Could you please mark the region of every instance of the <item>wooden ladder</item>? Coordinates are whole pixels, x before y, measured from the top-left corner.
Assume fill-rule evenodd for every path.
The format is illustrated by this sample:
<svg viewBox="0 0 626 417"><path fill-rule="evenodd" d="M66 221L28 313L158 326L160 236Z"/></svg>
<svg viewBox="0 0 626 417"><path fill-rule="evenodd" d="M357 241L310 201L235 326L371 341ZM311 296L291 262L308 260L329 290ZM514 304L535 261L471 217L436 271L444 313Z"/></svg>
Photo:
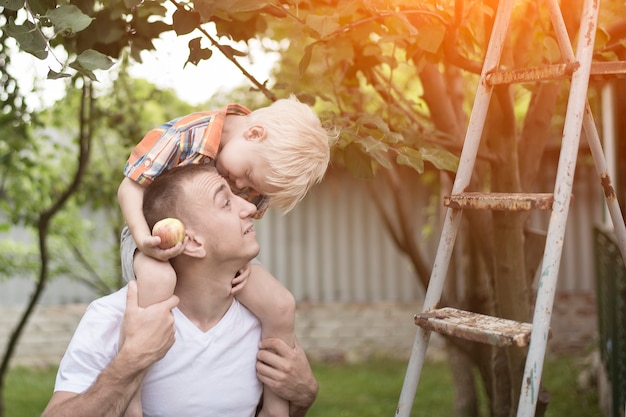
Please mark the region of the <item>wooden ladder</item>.
<svg viewBox="0 0 626 417"><path fill-rule="evenodd" d="M500 71L499 64L512 12L514 0L500 0L482 70L451 195L443 200L447 207L442 232L421 314L414 316L418 327L395 416L403 417L410 415L430 336L432 331L447 335L499 346L528 346L528 350L517 413L517 417L532 417L535 413L547 343L550 336L550 323L566 226L581 132L584 129L604 193L622 258L626 260L626 226L607 170L607 166L600 140L587 99L588 82L591 74L609 75L626 73L626 62L591 63L599 10L599 1L584 0L576 53L574 54L557 0L545 0L564 63L514 71ZM437 309L464 209L511 210L549 209L551 212L532 323L522 323L450 308ZM554 192L550 194L518 194L466 193L474 166L493 89L495 85L556 79L571 78L570 88Z"/></svg>

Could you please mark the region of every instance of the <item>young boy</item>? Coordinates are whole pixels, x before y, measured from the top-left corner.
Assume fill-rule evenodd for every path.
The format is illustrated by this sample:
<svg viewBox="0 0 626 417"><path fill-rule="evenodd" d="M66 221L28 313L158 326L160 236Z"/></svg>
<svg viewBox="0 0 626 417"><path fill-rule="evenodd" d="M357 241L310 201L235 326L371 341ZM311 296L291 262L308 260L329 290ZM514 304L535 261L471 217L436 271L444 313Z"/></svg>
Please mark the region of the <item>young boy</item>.
<svg viewBox="0 0 626 417"><path fill-rule="evenodd" d="M158 175L176 166L190 164L213 163L235 192L257 205L257 218L261 217L267 208L274 207L286 213L302 200L311 186L321 181L326 171L330 158L330 149L335 139L323 126L312 109L292 96L251 112L241 105L231 104L218 111L198 112L171 121L149 132L132 152L124 170L125 177L118 190L118 198L127 226L122 236L122 261L125 280L137 279L139 305L144 307L167 299L174 291L177 276L167 260L183 252L184 242L168 249L159 249L160 238L152 236L142 212L144 188ZM259 318L262 328L262 337L277 337L294 347L295 300L292 295L258 263L251 263L233 279L233 293L237 293L237 299ZM260 416L288 416L289 404L266 388ZM139 417L143 414L139 391L127 409L125 417ZM219 245L219 236L213 244Z"/></svg>

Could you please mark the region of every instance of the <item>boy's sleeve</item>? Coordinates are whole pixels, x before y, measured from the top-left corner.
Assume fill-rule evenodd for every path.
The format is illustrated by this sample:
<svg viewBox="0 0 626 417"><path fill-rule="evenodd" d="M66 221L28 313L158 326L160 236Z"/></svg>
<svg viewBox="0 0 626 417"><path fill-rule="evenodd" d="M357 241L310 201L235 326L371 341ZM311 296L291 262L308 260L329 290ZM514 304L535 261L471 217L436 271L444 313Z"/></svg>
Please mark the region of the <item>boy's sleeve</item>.
<svg viewBox="0 0 626 417"><path fill-rule="evenodd" d="M150 131L146 135L133 150L126 164L124 171L125 176L141 185L146 186L150 184L157 176L176 165L180 159L180 136L178 130L171 128L171 122Z"/></svg>

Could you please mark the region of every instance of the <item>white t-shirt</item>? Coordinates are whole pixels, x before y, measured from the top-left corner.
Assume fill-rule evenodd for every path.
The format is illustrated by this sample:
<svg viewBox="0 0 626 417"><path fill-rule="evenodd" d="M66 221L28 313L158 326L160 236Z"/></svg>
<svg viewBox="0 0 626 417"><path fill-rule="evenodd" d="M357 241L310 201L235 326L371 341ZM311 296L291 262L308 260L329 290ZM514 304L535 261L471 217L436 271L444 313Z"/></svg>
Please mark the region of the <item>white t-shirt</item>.
<svg viewBox="0 0 626 417"><path fill-rule="evenodd" d="M261 328L258 319L235 299L232 305L222 319L210 331L202 332L176 307L173 311L175 319L176 341L164 358L154 364L146 375L142 387L143 416L192 417L238 417L253 416L261 396L262 386L256 375L256 356L261 334ZM61 362L56 380L55 391L83 392L93 383L99 374L117 354L120 331L126 300L126 286L120 291L97 300L90 304L75 333Z"/></svg>

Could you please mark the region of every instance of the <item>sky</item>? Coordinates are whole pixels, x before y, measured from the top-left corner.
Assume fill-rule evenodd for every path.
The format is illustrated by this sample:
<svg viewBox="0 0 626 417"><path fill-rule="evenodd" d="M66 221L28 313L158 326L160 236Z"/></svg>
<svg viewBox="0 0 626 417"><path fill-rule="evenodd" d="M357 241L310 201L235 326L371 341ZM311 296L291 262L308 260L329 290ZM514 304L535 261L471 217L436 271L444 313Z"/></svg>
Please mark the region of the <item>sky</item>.
<svg viewBox="0 0 626 417"><path fill-rule="evenodd" d="M142 51L142 64L134 63L130 70L132 76L149 80L159 87L175 89L180 98L192 104L205 103L217 90L232 88L248 82L237 67L215 50L213 55L209 60L201 61L198 65L188 64L183 68L188 56L188 40L201 35L197 31L179 38L171 32L163 34L154 43L156 51ZM41 61L27 53L21 52L12 56L12 63L17 69L14 73L19 74L18 79L21 91L30 91L35 84L44 91L41 95L30 94L26 99L30 109L39 109L49 106L64 95L64 80L47 80L46 76L50 66L57 72L60 65L51 57L45 61ZM276 59L275 55L262 53L260 48L253 45L252 52L254 59L253 64L245 60L240 61L243 67L258 79L264 81ZM110 79L107 72L99 71L95 73L101 83L107 83Z"/></svg>

